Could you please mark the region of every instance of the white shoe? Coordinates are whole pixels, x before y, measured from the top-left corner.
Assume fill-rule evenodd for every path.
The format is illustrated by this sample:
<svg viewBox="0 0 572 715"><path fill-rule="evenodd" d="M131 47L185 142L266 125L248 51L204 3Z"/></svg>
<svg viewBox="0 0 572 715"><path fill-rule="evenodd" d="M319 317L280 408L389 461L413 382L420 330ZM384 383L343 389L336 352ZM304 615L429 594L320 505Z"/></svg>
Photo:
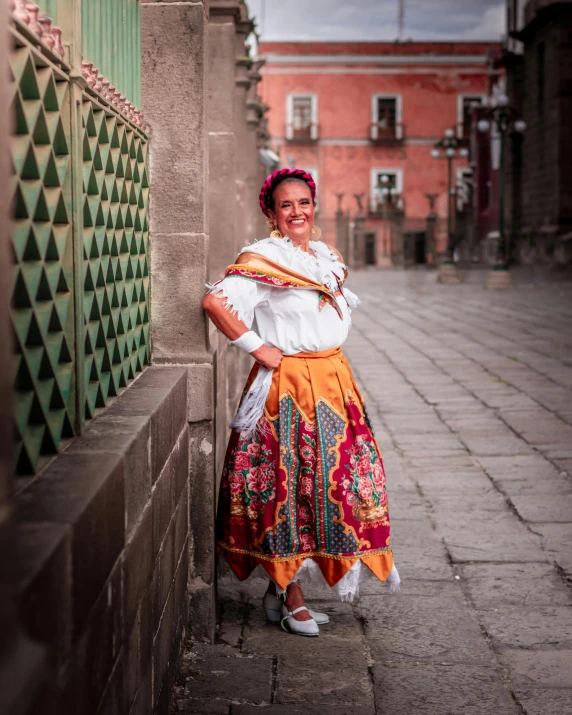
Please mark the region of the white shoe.
<svg viewBox="0 0 572 715"><path fill-rule="evenodd" d="M279 622L281 619L281 612L284 601L279 597L268 592L266 592L263 599L263 605L267 618L269 622ZM324 625L330 622L328 614L318 612L308 609L311 616L316 622L319 625Z"/></svg>
<svg viewBox="0 0 572 715"><path fill-rule="evenodd" d="M284 602L281 598L268 592L266 592L263 598L263 607L269 622L278 623L281 619L281 610Z"/></svg>
<svg viewBox="0 0 572 715"><path fill-rule="evenodd" d="M282 629L293 634L311 637L319 636L319 629L318 625L314 619L303 621L299 621L293 618L295 614L304 610L310 612L305 605L292 611L288 611L285 605L282 608L282 614L281 625Z"/></svg>

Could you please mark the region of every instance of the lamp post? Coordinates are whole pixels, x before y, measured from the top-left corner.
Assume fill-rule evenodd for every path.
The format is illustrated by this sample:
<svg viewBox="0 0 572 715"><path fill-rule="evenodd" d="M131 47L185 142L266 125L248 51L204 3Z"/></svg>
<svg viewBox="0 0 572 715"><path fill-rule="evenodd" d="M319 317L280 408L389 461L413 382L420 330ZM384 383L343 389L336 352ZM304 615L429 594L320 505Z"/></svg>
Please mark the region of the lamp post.
<svg viewBox="0 0 572 715"><path fill-rule="evenodd" d="M481 133L489 133L493 125L497 129L499 140L499 171L498 194L498 237L495 263L487 278L487 288L500 288L511 287L512 283L508 263L508 255L505 228L504 203L505 181L505 157L506 149L505 144L507 133L512 132L522 135L526 130L526 124L514 109L510 106L508 97L504 94L500 94L492 98L492 105L488 110L485 116L478 121L477 128Z"/></svg>
<svg viewBox="0 0 572 715"><path fill-rule="evenodd" d="M452 185L453 161L459 157L467 158L468 150L460 145L453 129L449 128L445 131L443 136L434 146L431 153L433 158L440 159L443 155L447 161L447 245L445 259L440 268L438 280L444 283L460 283L460 277L454 263L455 239L453 231L453 199L455 195L455 190Z"/></svg>
<svg viewBox="0 0 572 715"><path fill-rule="evenodd" d="M379 263L380 267L392 267L391 246L389 243L389 252L388 249L389 227L388 223L389 213L389 203L391 196L391 191L389 187L390 179L388 175L384 174L380 178L382 204L383 220L383 251L382 255L379 259Z"/></svg>

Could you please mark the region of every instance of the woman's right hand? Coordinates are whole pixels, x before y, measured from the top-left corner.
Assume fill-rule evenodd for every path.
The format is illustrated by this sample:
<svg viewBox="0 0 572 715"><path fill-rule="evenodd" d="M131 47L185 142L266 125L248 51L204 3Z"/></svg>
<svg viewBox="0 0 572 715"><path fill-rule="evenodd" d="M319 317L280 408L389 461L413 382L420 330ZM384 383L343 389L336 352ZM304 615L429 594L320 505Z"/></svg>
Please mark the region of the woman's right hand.
<svg viewBox="0 0 572 715"><path fill-rule="evenodd" d="M279 349L263 345L261 347L251 353L250 353L258 363L269 369L273 369L278 368L283 358L283 355Z"/></svg>

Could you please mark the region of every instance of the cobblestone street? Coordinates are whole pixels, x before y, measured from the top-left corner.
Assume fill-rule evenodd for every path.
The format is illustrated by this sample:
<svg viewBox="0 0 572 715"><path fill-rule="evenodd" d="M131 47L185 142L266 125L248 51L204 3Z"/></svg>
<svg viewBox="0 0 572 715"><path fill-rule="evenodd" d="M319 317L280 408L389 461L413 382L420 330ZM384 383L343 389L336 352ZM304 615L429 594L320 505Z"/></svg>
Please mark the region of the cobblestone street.
<svg viewBox="0 0 572 715"><path fill-rule="evenodd" d="M522 274L515 290L488 293L482 286L484 275L476 270L463 286L437 286L435 272L355 272L349 284L362 298L345 352L363 389L383 453L388 479L394 555L403 581L401 593L389 596L379 584L364 587L359 603L347 604L306 593L311 604L331 613L331 621L315 640L294 637L266 624L260 602L266 585L260 580L240 589L224 580L219 591L222 621L217 645L187 643L174 700L174 712L249 715L257 713L352 715L571 715L572 700L572 283L528 283Z"/></svg>

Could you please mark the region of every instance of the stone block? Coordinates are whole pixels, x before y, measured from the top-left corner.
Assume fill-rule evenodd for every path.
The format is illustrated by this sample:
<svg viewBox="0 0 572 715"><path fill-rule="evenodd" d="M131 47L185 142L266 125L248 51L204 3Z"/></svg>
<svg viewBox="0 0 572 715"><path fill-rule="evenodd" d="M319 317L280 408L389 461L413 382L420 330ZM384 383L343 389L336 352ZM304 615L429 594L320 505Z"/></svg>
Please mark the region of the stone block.
<svg viewBox="0 0 572 715"><path fill-rule="evenodd" d="M388 603L386 599L367 597L361 598L360 611L366 622L366 635L373 658L378 662L398 661L437 662L444 664L462 664L484 666L490 663L491 655L478 624L459 593L455 595L435 597L400 596Z"/></svg>
<svg viewBox="0 0 572 715"><path fill-rule="evenodd" d="M140 684L141 672L140 643L140 621L137 617L130 632L128 635L124 650L123 659L123 667L125 698L126 708L117 715L120 715L129 710L133 703Z"/></svg>
<svg viewBox="0 0 572 715"><path fill-rule="evenodd" d="M154 188L153 201L150 208L151 230L157 241L157 233L172 234L185 232L198 233L204 231L207 224L206 207L206 187L208 172L206 150L205 110L207 85L206 80L206 18L203 3L153 3L142 3L141 14L142 75L142 101L145 117L153 132L153 143L150 160L150 168ZM178 282L179 270L169 278L176 280L171 293L181 299L182 295ZM188 252L184 264L190 266L194 262L188 260L192 254Z"/></svg>
<svg viewBox="0 0 572 715"><path fill-rule="evenodd" d="M439 713L445 713L469 715L515 715L519 712L507 689L503 685L496 671L492 668L463 665L449 665L445 666L434 663L393 663L373 666L376 700L381 715L435 715Z"/></svg>
<svg viewBox="0 0 572 715"><path fill-rule="evenodd" d="M166 673L171 655L172 643L175 623L174 606L173 598L169 597L166 603L153 644L153 707L156 708L158 703L164 677Z"/></svg>
<svg viewBox="0 0 572 715"><path fill-rule="evenodd" d="M215 584L206 584L200 577L190 580L188 586L189 608L188 618L189 622L189 633L196 639L203 641L213 642L215 637L216 627L216 617Z"/></svg>
<svg viewBox="0 0 572 715"><path fill-rule="evenodd" d="M72 541L73 625L74 640L78 637L90 611L108 578L124 544L124 485L123 462L116 454L97 453L97 458L88 453L62 453L19 497L17 503L20 520L30 522L46 522L71 525Z"/></svg>
<svg viewBox="0 0 572 715"><path fill-rule="evenodd" d="M153 618L153 591L151 585L145 592L141 600L138 615L140 631L139 653L140 655L140 672L144 673L151 668L153 649L153 643L155 632Z"/></svg>
<svg viewBox="0 0 572 715"><path fill-rule="evenodd" d="M214 457L212 427L211 422L193 424L189 426L190 440L189 446L190 500L191 518L190 523L192 538L194 546L194 559L191 567L193 576L198 576L207 584L214 583L214 568L215 556L214 552L215 536L214 528L215 522L215 495L213 465Z"/></svg>
<svg viewBox="0 0 572 715"><path fill-rule="evenodd" d="M572 595L555 568L550 564L528 564L524 563L514 564L507 563L502 565L492 564L461 565L460 571L473 603L478 610L490 610L505 606L528 607L535 608L543 606L572 606Z"/></svg>
<svg viewBox="0 0 572 715"><path fill-rule="evenodd" d="M572 650L567 649L553 650L555 649L543 650L532 649L528 651L520 650L506 650L498 656L499 661L508 671L515 689L523 689L570 688L570 674L572 670Z"/></svg>
<svg viewBox="0 0 572 715"><path fill-rule="evenodd" d="M207 278L208 237L204 233L194 234L159 235L155 232L151 255L151 269L154 276L152 314L153 358L156 363L179 363L199 362L210 363L211 357L208 352L206 318L202 306ZM173 306L173 295L177 296L178 304L175 310Z"/></svg>
<svg viewBox="0 0 572 715"><path fill-rule="evenodd" d="M553 523L534 523L534 532L540 536L540 542L542 547L547 553L548 557L559 565L568 576L572 576L572 522L559 524Z"/></svg>
<svg viewBox="0 0 572 715"><path fill-rule="evenodd" d="M176 505L179 501L182 492L187 490L189 478L189 435L186 423L172 452L173 468L173 481L172 490L173 504Z"/></svg>
<svg viewBox="0 0 572 715"><path fill-rule="evenodd" d="M572 609L568 606L553 607L521 608L509 606L492 610L484 610L479 613L479 617L494 645L497 650L508 648L535 649L551 649L556 645L560 648L572 651Z"/></svg>
<svg viewBox="0 0 572 715"><path fill-rule="evenodd" d="M204 654L197 656L185 682L185 694L194 698L210 698L215 691L217 699L226 700L240 700L252 703L270 703L272 682L272 658L247 658L220 656Z"/></svg>
<svg viewBox="0 0 572 715"><path fill-rule="evenodd" d="M133 531L131 539L125 548L123 561L125 597L125 616L126 628L130 629L135 619L142 598L153 575L153 504L150 502Z"/></svg>
<svg viewBox="0 0 572 715"><path fill-rule="evenodd" d="M188 555L187 541L189 529L188 528L188 497L185 491L180 497L174 516L174 548L175 564L179 561L183 549L185 549Z"/></svg>
<svg viewBox="0 0 572 715"><path fill-rule="evenodd" d="M371 706L365 706L354 705L349 703L345 705L333 705L329 702L325 708L323 704L318 705L314 705L307 703L301 704L289 703L285 705L274 704L270 705L255 706L249 705L233 705L231 715L324 715L325 709L327 710L328 715L372 715L372 711ZM195 712L201 712L210 713L210 710L205 709L204 711L198 710Z"/></svg>
<svg viewBox="0 0 572 715"><path fill-rule="evenodd" d="M124 462L125 490L126 532L128 536L149 498L151 486L150 473L150 411L146 414L110 414L106 411L90 423L81 438L74 441L67 452L71 454L84 452L92 454L101 452L114 453L121 456ZM136 382L131 388L134 396L143 394L139 389L135 390ZM128 396L126 391L115 404L122 406L122 398Z"/></svg>
<svg viewBox="0 0 572 715"><path fill-rule="evenodd" d="M193 715L229 715L229 710L231 706L229 702L217 701L210 698L181 698L176 700L180 712L185 713L193 713ZM264 712L265 708L258 706L253 706L251 710L255 713ZM233 705L233 713L242 706Z"/></svg>
<svg viewBox="0 0 572 715"><path fill-rule="evenodd" d="M165 468L182 428L182 424L176 425L175 422L179 416L175 413L174 407L176 391L174 389L158 406L151 419L151 475L152 481L154 484Z"/></svg>
<svg viewBox="0 0 572 715"><path fill-rule="evenodd" d="M536 493L532 490L519 494L515 493L511 494L511 500L522 519L530 523L541 522L561 522L572 522L572 482L568 487L567 493L560 493L546 489L538 485Z"/></svg>
<svg viewBox="0 0 572 715"><path fill-rule="evenodd" d="M213 396L214 392L213 381L213 367L212 363L189 364L188 369L188 393L189 397L188 401L187 422L197 422L212 419L213 415Z"/></svg>
<svg viewBox="0 0 572 715"><path fill-rule="evenodd" d="M124 685L124 671L123 660L119 659L102 698L101 704L97 712L98 715L123 715L128 710L127 691Z"/></svg>
<svg viewBox="0 0 572 715"><path fill-rule="evenodd" d="M52 665L56 670L61 667L71 647L72 633L70 614L72 610L72 581L71 530L68 525L37 523L35 524L18 524L18 558L16 562L21 620L24 624L28 633L34 640L49 646L49 654Z"/></svg>
<svg viewBox="0 0 572 715"><path fill-rule="evenodd" d="M235 260L234 249L235 233L234 202L229 201L229 186L233 186L235 179L235 136L233 132L222 130L217 132L212 130L209 136L209 231L211 249L209 253L209 280L217 280L222 277L227 266ZM217 55L226 51L234 54L234 46L230 43L226 48L222 46L217 49ZM214 92L219 92L224 82L215 81L211 83ZM232 108L233 92L229 92L226 103ZM226 77L234 83L233 73L226 71ZM234 56L230 67L234 67ZM212 116L218 118L218 112Z"/></svg>
<svg viewBox="0 0 572 715"><path fill-rule="evenodd" d="M508 513L501 519L482 518L468 520L466 514L440 513L435 515L436 525L454 562L545 562L545 556L538 546L534 543L528 530L517 518Z"/></svg>
<svg viewBox="0 0 572 715"><path fill-rule="evenodd" d="M155 483L152 494L153 510L154 514L153 521L153 537L152 552L153 560L156 559L164 539L173 514L173 502L172 495L174 464L174 460L169 458L161 474Z"/></svg>
<svg viewBox="0 0 572 715"><path fill-rule="evenodd" d="M553 689L525 690L516 690L515 695L517 700L523 708L527 715L572 715L572 688L563 690Z"/></svg>
<svg viewBox="0 0 572 715"><path fill-rule="evenodd" d="M154 603L153 610L154 634L156 634L159 627L163 612L169 596L169 592L174 578L174 530L172 524L168 530L158 555L155 565L152 584L153 602Z"/></svg>
<svg viewBox="0 0 572 715"><path fill-rule="evenodd" d="M277 681L274 702L278 704L297 703L323 704L323 706L348 704L374 709L374 699L366 661L362 652L346 653L343 649L339 651L329 651L328 655L288 657L278 656Z"/></svg>
<svg viewBox="0 0 572 715"><path fill-rule="evenodd" d="M93 608L80 639L76 645L65 674L65 692L66 712L80 713L88 715L95 712L117 662L123 640L123 627L121 570L118 565L114 570L109 580Z"/></svg>

